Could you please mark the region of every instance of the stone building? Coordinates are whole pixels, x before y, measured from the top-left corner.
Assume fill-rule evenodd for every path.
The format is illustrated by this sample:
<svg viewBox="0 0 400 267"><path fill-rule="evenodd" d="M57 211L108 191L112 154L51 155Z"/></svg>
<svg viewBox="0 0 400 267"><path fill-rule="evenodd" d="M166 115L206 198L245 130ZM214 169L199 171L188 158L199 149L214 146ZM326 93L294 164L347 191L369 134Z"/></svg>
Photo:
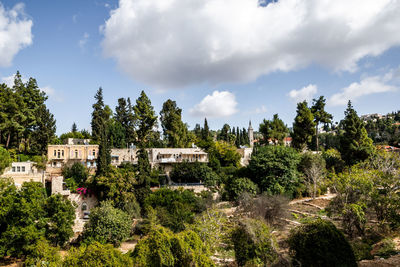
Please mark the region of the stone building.
<svg viewBox="0 0 400 267"><path fill-rule="evenodd" d="M25 161L27 162L13 162L10 167L5 169L4 173L1 176L5 178L12 178L16 186L20 188L23 183L24 182L30 182L28 181L40 182L44 183L44 172L40 171L38 171L36 167L33 165L36 163L29 161Z"/></svg>
<svg viewBox="0 0 400 267"><path fill-rule="evenodd" d="M96 166L96 161L98 154L98 145L81 145L65 144L63 145L48 145L48 151L47 155L48 159L48 163L46 167L46 171L49 176L54 176L61 175L62 169L65 166L70 166L77 162L81 163L90 169L94 169Z"/></svg>

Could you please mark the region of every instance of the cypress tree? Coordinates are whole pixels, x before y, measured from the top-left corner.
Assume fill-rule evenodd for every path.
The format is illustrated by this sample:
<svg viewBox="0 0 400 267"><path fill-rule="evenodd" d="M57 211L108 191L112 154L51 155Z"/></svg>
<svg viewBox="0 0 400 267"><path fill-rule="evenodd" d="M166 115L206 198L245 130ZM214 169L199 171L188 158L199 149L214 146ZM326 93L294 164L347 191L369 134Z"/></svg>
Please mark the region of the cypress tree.
<svg viewBox="0 0 400 267"><path fill-rule="evenodd" d="M157 123L157 117L155 114L154 109L149 98L147 96L143 90L140 96L136 101L136 105L133 107L134 111L135 121L137 125L137 139L138 137L137 143L139 147L147 147L149 144L149 138L152 132L154 127L156 127Z"/></svg>
<svg viewBox="0 0 400 267"><path fill-rule="evenodd" d="M105 124L105 119L106 115L104 111L105 107L103 99L103 91L101 87L100 87L96 93L95 98L96 102L92 105L93 109L92 116L91 124L92 132L92 137L94 141L100 141L102 133L103 128Z"/></svg>
<svg viewBox="0 0 400 267"><path fill-rule="evenodd" d="M98 155L96 162L97 162L97 167L96 176L99 176L106 175L109 170L109 167L111 163L111 153L110 144L108 138L107 128L103 125L100 130L99 150Z"/></svg>
<svg viewBox="0 0 400 267"><path fill-rule="evenodd" d="M73 124L71 128L71 132L74 133L76 133L78 130L77 126L75 122L73 122Z"/></svg>
<svg viewBox="0 0 400 267"><path fill-rule="evenodd" d="M204 126L202 130L202 138L203 140L207 140L209 136L210 136L208 123L206 117L204 120Z"/></svg>
<svg viewBox="0 0 400 267"><path fill-rule="evenodd" d="M160 119L163 130L164 136L167 142L167 146L170 147L177 148L182 147L186 147L188 142L187 130L186 125L182 122L181 118L181 114L182 110L177 106L175 101L169 99L165 102L164 102L162 110L160 112Z"/></svg>
<svg viewBox="0 0 400 267"><path fill-rule="evenodd" d="M316 147L317 151L319 151L319 147L318 128L320 123L326 123L324 124L330 123L332 119L332 115L325 111L325 105L326 105L325 101L326 101L323 96L320 96L319 99L313 99L313 105L311 108L311 112L313 113L314 117L314 121L316 125L315 131L316 139Z"/></svg>
<svg viewBox="0 0 400 267"><path fill-rule="evenodd" d="M311 111L308 107L306 100L297 104L297 114L294 121L293 126L293 131L292 135L293 141L292 143L294 147L300 150L306 149L311 140L314 133L315 122L314 121L314 117Z"/></svg>

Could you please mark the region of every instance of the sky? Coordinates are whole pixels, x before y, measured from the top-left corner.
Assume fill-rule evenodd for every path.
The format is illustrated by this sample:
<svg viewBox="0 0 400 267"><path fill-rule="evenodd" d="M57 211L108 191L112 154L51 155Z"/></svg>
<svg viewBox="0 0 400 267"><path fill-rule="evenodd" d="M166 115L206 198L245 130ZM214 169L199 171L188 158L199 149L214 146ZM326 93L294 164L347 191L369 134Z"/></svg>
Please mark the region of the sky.
<svg viewBox="0 0 400 267"><path fill-rule="evenodd" d="M43 0L28 1L0 0L0 82L12 84L14 75L18 69L24 78L35 77L40 87L49 97L46 104L57 120L57 134L69 132L74 121L80 129L89 129L94 96L99 87L103 88L105 102L114 110L119 97L130 97L133 103L143 89L151 100L158 115L166 99L173 99L183 111L183 120L192 129L196 123L202 124L206 116L211 129L221 129L224 123L247 128L250 119L256 131L262 119L271 119L276 112L290 128L296 114L296 103L306 100L311 104L313 99L323 95L327 100L326 110L334 115L334 121L342 120L349 99L359 115L373 113L385 114L400 109L400 0L307 0L119 0L75 0L65 1Z"/></svg>

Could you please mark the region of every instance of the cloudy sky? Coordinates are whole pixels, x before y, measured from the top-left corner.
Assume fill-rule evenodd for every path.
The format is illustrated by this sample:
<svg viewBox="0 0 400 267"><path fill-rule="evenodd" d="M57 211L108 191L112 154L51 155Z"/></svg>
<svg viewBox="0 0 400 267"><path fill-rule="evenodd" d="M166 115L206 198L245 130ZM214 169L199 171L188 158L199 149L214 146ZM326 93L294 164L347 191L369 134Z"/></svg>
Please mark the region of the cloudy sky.
<svg viewBox="0 0 400 267"><path fill-rule="evenodd" d="M114 108L119 97L137 98L141 90L146 90L158 114L164 101L172 98L183 110L183 120L193 127L207 118L212 129L221 128L223 123L246 128L250 118L256 130L263 118L271 119L276 112L290 127L294 119L297 101L310 100L321 95L327 97L327 110L333 114L335 122L342 119L346 104L350 98L359 114L385 113L400 109L400 0L272 0L90 0L53 1L49 0L27 1L0 0L0 82L12 83L12 77L18 69L25 78L32 77L37 79L40 87L49 95L48 106L57 118L57 133L69 131L73 122L77 123L79 129L89 128L94 94L99 86L104 88L105 103Z"/></svg>

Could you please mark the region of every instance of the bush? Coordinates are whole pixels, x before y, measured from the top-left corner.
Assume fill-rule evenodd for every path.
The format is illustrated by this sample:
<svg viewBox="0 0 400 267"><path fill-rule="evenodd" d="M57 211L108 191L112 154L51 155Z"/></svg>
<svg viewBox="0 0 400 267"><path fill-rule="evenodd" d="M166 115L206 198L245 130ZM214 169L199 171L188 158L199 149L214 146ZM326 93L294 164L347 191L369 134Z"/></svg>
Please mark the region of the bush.
<svg viewBox="0 0 400 267"><path fill-rule="evenodd" d="M192 223L195 214L202 212L205 208L203 200L199 197L197 197L193 191L185 190L173 190L166 188L162 188L149 195L149 196L145 201L145 207L148 211L150 207L155 210L157 219L158 219L161 225L169 228L175 232L181 231L185 229L185 223Z"/></svg>
<svg viewBox="0 0 400 267"><path fill-rule="evenodd" d="M258 192L258 186L249 179L247 178L237 178L228 184L226 189L228 193L228 196L231 201L237 201L240 196L245 192L254 197Z"/></svg>
<svg viewBox="0 0 400 267"><path fill-rule="evenodd" d="M373 256L371 254L372 246L367 243L362 241L363 240L356 240L358 241L353 241L351 244L355 257L357 261L374 259L373 258Z"/></svg>
<svg viewBox="0 0 400 267"><path fill-rule="evenodd" d="M131 232L132 222L129 215L121 210L114 208L110 202L101 202L100 206L93 209L91 211L89 222L85 225L83 234L83 238L86 243L89 243L95 241L102 243L111 243L117 246L123 241L128 238Z"/></svg>
<svg viewBox="0 0 400 267"><path fill-rule="evenodd" d="M128 255L122 253L109 244L104 245L97 242L95 242L87 246L84 244L78 248L72 248L64 260L63 266L68 267L91 267L114 266L133 266L132 261Z"/></svg>
<svg viewBox="0 0 400 267"><path fill-rule="evenodd" d="M376 251L375 255L387 258L393 255L397 254L396 247L396 245L393 240L389 238L385 238L384 240L375 245L373 249L376 250L377 248L377 253Z"/></svg>
<svg viewBox="0 0 400 267"><path fill-rule="evenodd" d="M341 231L337 229L333 223L320 219L315 219L317 220L310 221L297 228L292 230L288 240L289 246L295 262L302 266L357 266L356 260L352 248Z"/></svg>
<svg viewBox="0 0 400 267"><path fill-rule="evenodd" d="M219 182L219 178L217 174L209 167L205 163L195 162L194 163L188 162L184 162L180 164L176 164L170 174L170 178L175 182L182 183L196 183L203 182L207 186L212 187L216 186Z"/></svg>
<svg viewBox="0 0 400 267"><path fill-rule="evenodd" d="M324 151L322 155L325 160L326 164L326 168L329 170L332 170L338 173L342 172L345 166L345 162L342 160L340 152L337 150L332 148L325 151Z"/></svg>
<svg viewBox="0 0 400 267"><path fill-rule="evenodd" d="M195 232L188 230L175 234L163 227L155 226L145 238L139 241L131 255L135 266L183 266L214 266L213 262L209 257L209 252L202 242L199 236Z"/></svg>
<svg viewBox="0 0 400 267"><path fill-rule="evenodd" d="M272 263L276 260L278 255L276 251L277 247L276 241L273 237L269 228L266 224L259 220L253 219L245 219L241 221L232 233L232 240L234 247L236 261L239 266L243 266L247 265L252 266L264 266Z"/></svg>
<svg viewBox="0 0 400 267"><path fill-rule="evenodd" d="M39 267L44 266L56 267L61 265L61 258L57 247L52 247L47 240L43 238L38 241L33 247L30 253L27 257L25 261L25 265L28 266L35 266Z"/></svg>

